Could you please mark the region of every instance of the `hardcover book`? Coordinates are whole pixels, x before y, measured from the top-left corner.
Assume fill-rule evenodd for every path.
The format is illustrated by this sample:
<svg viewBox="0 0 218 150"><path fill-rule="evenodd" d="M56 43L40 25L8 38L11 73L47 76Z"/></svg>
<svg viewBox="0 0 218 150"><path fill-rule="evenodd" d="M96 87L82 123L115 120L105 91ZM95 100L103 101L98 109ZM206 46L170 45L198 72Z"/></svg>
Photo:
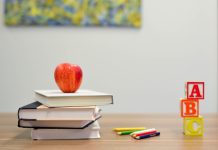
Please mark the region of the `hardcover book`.
<svg viewBox="0 0 218 150"><path fill-rule="evenodd" d="M19 119L18 122L18 127L27 128L39 128L56 129L83 129L87 127L93 123L100 118L102 117L100 115L99 117L92 121L93 120L27 120Z"/></svg>
<svg viewBox="0 0 218 150"><path fill-rule="evenodd" d="M96 121L88 127L84 129L36 129L32 129L31 134L31 138L34 139L87 139L100 138L100 132L99 134L100 127L98 123L98 121Z"/></svg>
<svg viewBox="0 0 218 150"><path fill-rule="evenodd" d="M34 120L77 120L90 120L92 121L97 119L100 115L100 109L96 106L77 107L48 107L37 101L22 107L18 109L18 119L29 120L27 119Z"/></svg>
<svg viewBox="0 0 218 150"><path fill-rule="evenodd" d="M64 93L59 90L36 90L34 100L38 101L43 104L49 107L55 107L74 106L84 106L103 105L112 104L113 102L113 96L110 94L103 93L89 90L78 90L77 92L73 93Z"/></svg>

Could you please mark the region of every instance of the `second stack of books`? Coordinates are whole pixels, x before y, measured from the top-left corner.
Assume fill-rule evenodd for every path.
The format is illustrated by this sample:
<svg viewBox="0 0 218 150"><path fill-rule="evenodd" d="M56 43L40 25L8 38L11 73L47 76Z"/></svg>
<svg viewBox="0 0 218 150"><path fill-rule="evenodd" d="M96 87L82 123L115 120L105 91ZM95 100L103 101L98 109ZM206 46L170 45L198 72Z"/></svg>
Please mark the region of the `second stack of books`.
<svg viewBox="0 0 218 150"><path fill-rule="evenodd" d="M75 93L63 93L58 90L36 90L34 98L35 102L19 108L18 113L18 126L25 128L33 128L31 132L31 138L34 139L85 139L100 138L100 128L99 124L97 120L101 117L101 109L98 108L98 104L99 105L113 104L113 96L110 94L103 93L87 90L79 90Z"/></svg>

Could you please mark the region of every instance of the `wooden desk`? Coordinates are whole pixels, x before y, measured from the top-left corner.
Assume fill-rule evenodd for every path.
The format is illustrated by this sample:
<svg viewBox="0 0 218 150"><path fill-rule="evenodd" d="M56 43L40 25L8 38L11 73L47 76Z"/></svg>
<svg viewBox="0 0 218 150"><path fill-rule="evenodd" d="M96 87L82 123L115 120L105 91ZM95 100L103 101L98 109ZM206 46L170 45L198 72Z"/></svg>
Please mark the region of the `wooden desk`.
<svg viewBox="0 0 218 150"><path fill-rule="evenodd" d="M91 140L30 140L30 129L23 129L17 127L17 119L16 114L0 114L0 150L9 149L26 149L30 150L35 149L41 149L39 150L49 149L68 150L66 149L85 150L96 150L101 149L112 150L117 149L121 150L140 149L149 149L151 150L156 149L160 150L167 149L165 150L174 149L174 150L181 149L194 149L198 150L207 149L211 150L214 149L218 150L218 114L204 115L205 121L205 133L203 137L196 137L184 136L182 132L182 120L179 116L171 115L161 115L147 114L143 115L125 114L105 114L100 121L101 129L101 139ZM127 126L145 126L150 128L153 127L157 129L161 132L161 136L148 139L140 140L135 140L128 136L120 136L112 132L112 128L117 127L122 127Z"/></svg>

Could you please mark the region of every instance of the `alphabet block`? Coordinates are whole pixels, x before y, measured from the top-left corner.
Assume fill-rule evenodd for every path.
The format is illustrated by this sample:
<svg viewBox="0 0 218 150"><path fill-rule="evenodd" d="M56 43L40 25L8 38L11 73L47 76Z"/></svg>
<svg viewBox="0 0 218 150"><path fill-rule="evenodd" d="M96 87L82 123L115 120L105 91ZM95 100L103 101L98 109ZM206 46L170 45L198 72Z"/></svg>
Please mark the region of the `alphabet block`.
<svg viewBox="0 0 218 150"><path fill-rule="evenodd" d="M186 88L187 99L204 99L204 82L187 82Z"/></svg>
<svg viewBox="0 0 218 150"><path fill-rule="evenodd" d="M181 102L181 117L198 117L199 115L199 101L195 99L182 99Z"/></svg>
<svg viewBox="0 0 218 150"><path fill-rule="evenodd" d="M198 116L200 117L188 117L184 118L183 125L183 131L185 135L187 135L196 136L194 135L202 136L204 132L204 121L202 116Z"/></svg>

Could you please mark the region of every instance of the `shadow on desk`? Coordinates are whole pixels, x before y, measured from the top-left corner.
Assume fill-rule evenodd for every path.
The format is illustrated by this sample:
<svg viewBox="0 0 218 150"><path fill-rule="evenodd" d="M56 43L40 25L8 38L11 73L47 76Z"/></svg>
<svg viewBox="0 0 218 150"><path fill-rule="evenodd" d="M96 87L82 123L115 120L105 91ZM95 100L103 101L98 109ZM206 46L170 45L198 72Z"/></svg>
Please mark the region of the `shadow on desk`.
<svg viewBox="0 0 218 150"><path fill-rule="evenodd" d="M17 134L14 138L15 139L19 140L23 140L30 139L31 140L30 132L32 131L28 130L30 129L23 131ZM13 140L13 139L12 138L12 140Z"/></svg>

